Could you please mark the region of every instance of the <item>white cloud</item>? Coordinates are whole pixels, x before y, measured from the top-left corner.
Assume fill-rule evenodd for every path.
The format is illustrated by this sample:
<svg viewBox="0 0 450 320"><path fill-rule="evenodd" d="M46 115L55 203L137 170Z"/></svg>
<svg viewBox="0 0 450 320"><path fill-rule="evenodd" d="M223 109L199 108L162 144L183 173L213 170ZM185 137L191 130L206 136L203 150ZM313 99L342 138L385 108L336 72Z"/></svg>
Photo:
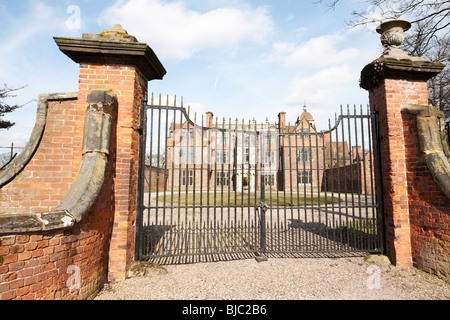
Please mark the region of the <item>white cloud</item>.
<svg viewBox="0 0 450 320"><path fill-rule="evenodd" d="M317 105L329 104L330 97L338 97L341 90L349 85L358 81L359 74L352 71L348 65L343 65L341 66L336 66L326 69L324 69L310 76L298 77L293 80L288 90L288 94L284 101L288 105L299 105L304 103L304 100Z"/></svg>
<svg viewBox="0 0 450 320"><path fill-rule="evenodd" d="M52 91L51 86L56 83L65 82L60 79L53 81L55 76L60 70L53 70L48 68L53 66L51 55L55 53L60 54L53 48L46 47L47 44L52 42L52 36L67 35L72 35L71 31L66 28L66 16L59 15L57 7L48 5L39 1L30 1L23 13L7 22L9 32L6 32L1 41L2 45L2 50L0 50L0 70L2 70L2 81L6 83L11 87L26 86L17 93L17 99L11 99L16 103L21 104L36 98L41 91L43 87Z"/></svg>
<svg viewBox="0 0 450 320"><path fill-rule="evenodd" d="M19 132L15 131L17 132L10 133L6 130L2 130L0 133L0 146L2 149L0 149L0 153L5 153L5 148L4 150L3 147L7 147L11 146L12 142L16 147L24 147L28 141L29 139L29 134L31 131L30 129L29 133L27 129L27 131L22 128ZM17 128L12 127L16 130Z"/></svg>
<svg viewBox="0 0 450 320"><path fill-rule="evenodd" d="M29 42L41 35L61 30L65 34L71 34L66 26L66 16L59 16L54 7L39 1L33 1L29 3L28 10L24 12L24 14L10 21L12 23L8 28L14 32L5 33L9 36L2 39L2 49L0 53L2 59L11 58Z"/></svg>
<svg viewBox="0 0 450 320"><path fill-rule="evenodd" d="M365 99L360 99L366 96L365 92L354 93L358 89L359 72L353 71L349 65L340 65L321 70L309 76L297 77L292 81L287 91L286 96L283 101L284 107L288 117L293 121L301 112L302 105L306 104L309 112L315 117L318 128L323 129L327 128L327 120L333 118L334 113L339 111L340 104L361 104Z"/></svg>
<svg viewBox="0 0 450 320"><path fill-rule="evenodd" d="M29 136L34 125L36 101L34 101L42 90L55 91L53 84L65 82L61 79L55 80L56 76L53 70L48 67L52 67L51 54L52 50L45 47L44 43L48 43L47 39L51 39L51 35L57 35L58 30L64 30L65 19L57 14L57 9L40 1L28 1L23 12L14 17L5 6L2 10L6 17L6 31L1 41L0 59L1 81L12 88L25 87L13 93L15 96L4 99L4 103L26 105L10 114L5 115L5 119L13 121L17 124L8 130L1 130L0 137L0 146L13 144L17 146L24 146L28 140Z"/></svg>
<svg viewBox="0 0 450 320"><path fill-rule="evenodd" d="M204 115L207 111L207 107L202 104L197 102L187 101L183 97L171 95L159 95L151 94L148 99L148 104L160 105L165 106L175 106L179 107L182 105L186 110L189 114L191 120L194 121L194 117L196 117L196 124L201 125L202 114ZM170 114L170 122L174 121L173 120L172 114ZM161 119L162 123L166 123L164 119ZM151 99L153 95L153 100ZM178 119L175 121L179 121Z"/></svg>
<svg viewBox="0 0 450 320"><path fill-rule="evenodd" d="M285 66L290 66L310 68L318 68L326 66L338 64L352 59L360 55L360 49L352 47L341 50L336 49L339 43L345 40L345 36L341 34L332 34L313 38L305 42L298 44L291 42L281 42L275 43L269 59L279 61Z"/></svg>
<svg viewBox="0 0 450 320"><path fill-rule="evenodd" d="M194 54L204 49L212 48L231 47L242 41L250 41L262 44L266 41L268 35L272 32L273 24L267 8L263 6L252 10L248 9L242 10L231 8L219 8L205 12L194 11L187 8L184 1L166 2L158 0L130 0L117 2L102 13L98 20L101 25L108 28L117 23L121 24L129 33L137 37L138 41L148 43L158 54L166 58L185 59L189 58Z"/></svg>
<svg viewBox="0 0 450 320"><path fill-rule="evenodd" d="M285 21L287 22L293 20L295 17L295 15L291 13L286 17Z"/></svg>

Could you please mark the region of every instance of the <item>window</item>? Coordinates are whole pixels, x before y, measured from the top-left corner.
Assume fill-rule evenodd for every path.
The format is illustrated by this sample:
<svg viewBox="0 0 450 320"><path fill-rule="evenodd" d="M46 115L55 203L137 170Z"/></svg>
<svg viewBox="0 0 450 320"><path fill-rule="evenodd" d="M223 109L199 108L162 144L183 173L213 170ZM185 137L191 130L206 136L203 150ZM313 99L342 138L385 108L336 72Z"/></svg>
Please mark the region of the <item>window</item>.
<svg viewBox="0 0 450 320"><path fill-rule="evenodd" d="M187 171L181 171L180 174L181 185L192 186L193 184L193 171L191 170Z"/></svg>
<svg viewBox="0 0 450 320"><path fill-rule="evenodd" d="M245 146L249 146L250 142L250 136L247 134L245 134L244 143Z"/></svg>
<svg viewBox="0 0 450 320"><path fill-rule="evenodd" d="M228 132L224 132L218 131L216 134L216 141L217 145L229 145L230 143L230 133Z"/></svg>
<svg viewBox="0 0 450 320"><path fill-rule="evenodd" d="M275 182L275 175L272 173L262 172L262 183L267 186L273 186Z"/></svg>
<svg viewBox="0 0 450 320"><path fill-rule="evenodd" d="M297 161L300 162L310 162L312 161L312 157L311 150L312 149L300 148L298 149L297 150Z"/></svg>
<svg viewBox="0 0 450 320"><path fill-rule="evenodd" d="M248 147L252 145L255 145L257 140L257 136L256 133L246 133L248 132L244 133L244 141L243 139L244 146Z"/></svg>
<svg viewBox="0 0 450 320"><path fill-rule="evenodd" d="M194 157L194 148L192 147L187 148L187 147L184 148L182 147L179 148L179 152L180 162L178 163L183 163L187 164L189 163L193 163Z"/></svg>
<svg viewBox="0 0 450 320"><path fill-rule="evenodd" d="M230 184L230 173L228 172L216 172L216 185L220 185L229 186Z"/></svg>
<svg viewBox="0 0 450 320"><path fill-rule="evenodd" d="M312 171L298 171L297 180L298 185L305 184L311 184L312 182Z"/></svg>
<svg viewBox="0 0 450 320"><path fill-rule="evenodd" d="M252 151L249 147L243 148L239 147L234 150L230 150L230 159L231 163L234 163L234 154L236 151L236 160L238 165L246 164L250 164L250 161L253 160L253 161L255 160L250 158L253 156L254 159L254 156L255 150L253 149Z"/></svg>
<svg viewBox="0 0 450 320"><path fill-rule="evenodd" d="M188 128L190 129L180 129L180 136L184 139L189 139L193 138L193 128Z"/></svg>
<svg viewBox="0 0 450 320"><path fill-rule="evenodd" d="M267 134L263 134L262 137L263 145L267 145L274 146L275 144L275 136L274 134L266 133Z"/></svg>
<svg viewBox="0 0 450 320"><path fill-rule="evenodd" d="M273 150L269 151L264 151L262 157L263 157L262 162L263 164L267 164L274 163L276 162L275 155L275 151Z"/></svg>
<svg viewBox="0 0 450 320"><path fill-rule="evenodd" d="M215 159L217 164L230 164L230 151L228 150L216 150L216 155Z"/></svg>

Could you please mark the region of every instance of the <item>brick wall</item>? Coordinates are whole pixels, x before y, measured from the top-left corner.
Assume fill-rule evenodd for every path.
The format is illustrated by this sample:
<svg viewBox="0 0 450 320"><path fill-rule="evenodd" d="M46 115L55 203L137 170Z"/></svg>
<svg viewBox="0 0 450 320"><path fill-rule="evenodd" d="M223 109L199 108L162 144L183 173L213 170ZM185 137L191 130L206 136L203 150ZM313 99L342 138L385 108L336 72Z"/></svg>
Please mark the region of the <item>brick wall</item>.
<svg viewBox="0 0 450 320"><path fill-rule="evenodd" d="M52 210L66 194L77 172L78 164L81 160L81 148L85 105L81 108L77 104L77 100L49 101L46 127L39 148L29 163L18 177L4 187L0 189L0 214L14 214L44 212Z"/></svg>
<svg viewBox="0 0 450 320"><path fill-rule="evenodd" d="M433 273L450 279L450 200L442 193L431 174L428 168L423 155L419 148L419 141L417 131L415 116L405 113L403 115L403 125L405 129L405 138L406 156L408 160L406 164L408 175L408 186L410 219L411 229L411 242L413 265L427 272Z"/></svg>
<svg viewBox="0 0 450 320"><path fill-rule="evenodd" d="M153 191L158 190L164 190L166 187L166 190L170 190L169 187L169 183L168 178L169 176L168 171L163 168L159 168L152 166L151 169L151 173L150 170L150 166L146 165L144 175L145 173L145 179L146 181L150 181L150 187L147 182L145 183L144 184L145 191L149 191L149 190ZM151 182L150 180L151 177Z"/></svg>
<svg viewBox="0 0 450 320"><path fill-rule="evenodd" d="M107 273L109 237L111 217L108 210L104 210L100 207L95 207L84 222L70 230L39 234L6 236L0 238L0 300L15 299L88 299L93 297L107 280Z"/></svg>
<svg viewBox="0 0 450 320"><path fill-rule="evenodd" d="M371 194L375 192L375 186L373 183L373 171L372 164L368 159L364 162L359 162L339 167L330 168L326 169L322 179L321 190L329 192L338 192L362 194Z"/></svg>
<svg viewBox="0 0 450 320"><path fill-rule="evenodd" d="M71 229L29 234L0 236L0 300L15 299L84 299L93 297L107 280L108 252L112 218L110 189L112 191L112 162L109 162L104 184L97 200L85 219ZM81 151L85 104L79 104L77 100L50 102L47 125L37 152L19 176L0 190L0 206L6 214L51 211L60 201L68 190L77 171L81 156Z"/></svg>
<svg viewBox="0 0 450 320"><path fill-rule="evenodd" d="M83 130L87 96L93 89L113 90L118 100L118 111L112 113L112 126L111 141L104 183L94 205L83 219L71 228L63 230L36 232L32 234L13 234L0 236L0 299L84 299L92 297L108 280L113 282L125 279L127 265L133 261L134 253L139 137L138 131L141 99L146 99L148 80L162 79L166 71L152 50L145 44L139 43L118 25L98 35L84 34L82 39L64 38L54 38L60 50L80 65L78 98L70 101L57 101L49 103L49 108L45 131L39 146L32 159L21 173L0 190L0 214L51 212L66 195L77 173L82 157ZM93 49L92 40L105 49Z"/></svg>
<svg viewBox="0 0 450 320"><path fill-rule="evenodd" d="M147 80L133 66L114 66L83 64L80 67L79 89L78 100L54 102L50 103L47 125L40 145L35 155L19 176L0 190L1 213L22 213L51 211L65 195L73 181L81 160L81 150L85 109L87 105L86 96L94 89L111 89L117 93L119 104L118 114L113 116L114 129L112 135L107 175L99 197L84 221L70 230L24 236L20 235L13 235L0 238L0 299L51 299L55 298L82 299L92 297L106 281L117 281L125 278L126 266L133 260L134 248L137 181L138 149L139 134L136 129L139 122L139 104L147 90ZM80 268L81 286L79 290L70 290L67 284L75 268Z"/></svg>

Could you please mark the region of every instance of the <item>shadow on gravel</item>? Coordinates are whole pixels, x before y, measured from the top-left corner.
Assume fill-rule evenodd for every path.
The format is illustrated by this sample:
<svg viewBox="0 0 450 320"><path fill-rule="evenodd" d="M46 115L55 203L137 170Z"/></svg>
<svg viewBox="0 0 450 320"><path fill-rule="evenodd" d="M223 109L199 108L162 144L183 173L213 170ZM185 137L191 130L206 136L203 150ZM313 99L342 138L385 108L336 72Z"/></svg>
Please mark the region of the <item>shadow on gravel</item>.
<svg viewBox="0 0 450 320"><path fill-rule="evenodd" d="M266 251L262 250L261 229L255 226L240 228L231 226L223 228L195 228L191 227L180 229L170 225L162 225L145 227L141 245L146 250L146 255L142 260L151 261L161 265L224 261L255 258L259 262L271 257L302 258L330 258L363 256L369 253L380 252L379 243L375 220L371 219L354 220L335 228L328 226L324 223L314 222L305 223L298 219L287 219L286 224L268 225L265 229L265 245Z"/></svg>

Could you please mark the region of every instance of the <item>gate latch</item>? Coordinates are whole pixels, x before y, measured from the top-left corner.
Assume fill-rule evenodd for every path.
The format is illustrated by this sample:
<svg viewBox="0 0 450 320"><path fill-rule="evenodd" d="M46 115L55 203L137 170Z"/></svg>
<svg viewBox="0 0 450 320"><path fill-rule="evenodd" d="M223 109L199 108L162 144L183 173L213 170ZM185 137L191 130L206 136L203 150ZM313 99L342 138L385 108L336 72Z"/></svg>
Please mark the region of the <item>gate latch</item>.
<svg viewBox="0 0 450 320"><path fill-rule="evenodd" d="M270 208L265 202L261 201L260 204L259 204L262 211L264 213Z"/></svg>

